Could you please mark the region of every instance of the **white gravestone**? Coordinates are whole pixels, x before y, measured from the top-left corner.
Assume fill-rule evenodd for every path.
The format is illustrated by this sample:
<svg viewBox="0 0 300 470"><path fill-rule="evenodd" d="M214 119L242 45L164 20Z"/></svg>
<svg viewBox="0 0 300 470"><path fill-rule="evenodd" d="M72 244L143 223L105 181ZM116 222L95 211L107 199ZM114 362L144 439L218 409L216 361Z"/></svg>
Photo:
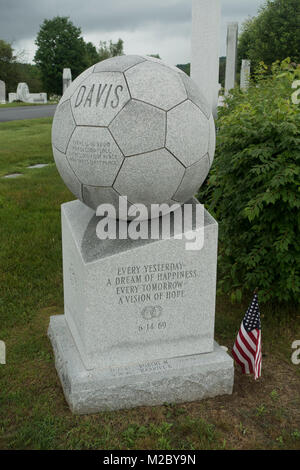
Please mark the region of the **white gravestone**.
<svg viewBox="0 0 300 470"><path fill-rule="evenodd" d="M63 94L64 94L67 88L71 85L72 81L72 76L71 69L69 68L64 68L63 71Z"/></svg>
<svg viewBox="0 0 300 470"><path fill-rule="evenodd" d="M221 11L220 0L193 0L192 21L192 48L191 71L191 77L201 90L207 99L214 117L216 117L216 112L218 99L219 69L220 41L221 15Z"/></svg>
<svg viewBox="0 0 300 470"><path fill-rule="evenodd" d="M47 103L47 94L45 93L30 93L29 90L27 83L22 82L18 84L16 93L9 93L9 102L18 101L24 102L27 103L39 103L44 104L42 103Z"/></svg>
<svg viewBox="0 0 300 470"><path fill-rule="evenodd" d="M17 93L16 91L17 99L24 102L28 102L29 100L29 94L30 96L28 85L25 83L19 83L17 87Z"/></svg>
<svg viewBox="0 0 300 470"><path fill-rule="evenodd" d="M218 107L223 107L225 104L225 99L224 95L219 95L218 102Z"/></svg>
<svg viewBox="0 0 300 470"><path fill-rule="evenodd" d="M17 94L15 93L8 93L8 99L9 103L11 103L17 100Z"/></svg>
<svg viewBox="0 0 300 470"><path fill-rule="evenodd" d="M237 55L238 31L238 23L232 22L227 25L227 47L226 62L225 85L225 94L228 94L230 90L231 90L235 87L236 79Z"/></svg>
<svg viewBox="0 0 300 470"><path fill-rule="evenodd" d="M0 80L0 104L5 104L6 102L6 86L4 81Z"/></svg>
<svg viewBox="0 0 300 470"><path fill-rule="evenodd" d="M248 90L250 81L251 63L251 61L247 60L242 60L241 72L240 77L240 86L241 90L246 91Z"/></svg>
<svg viewBox="0 0 300 470"><path fill-rule="evenodd" d="M79 199L62 205L62 227L65 315L51 317L48 333L54 349L56 365L66 398L73 412L83 414L102 410L161 404L165 402L184 402L233 392L233 360L214 341L214 327L218 224L205 210L203 219L198 220L195 215L200 203L191 197L203 182L213 161L215 145L214 122L205 99L189 77L159 61L139 56L122 56L96 64L78 77L66 91L59 104L54 118L52 134L53 151L59 172L67 185ZM94 213L98 205L105 202L117 205L118 195L128 196L129 208L133 209L135 204L168 203L179 201L179 205L188 200L193 210L192 226L188 232L172 231L170 239L164 239L160 227L158 239L138 240L117 238L102 240L97 237L97 225L103 219ZM187 235L203 235L204 246L198 252L186 250ZM141 227L151 231L158 218L141 221ZM127 221L115 221L117 227L127 227ZM161 224L172 218L167 213L160 220ZM174 236L183 234L182 240Z"/></svg>

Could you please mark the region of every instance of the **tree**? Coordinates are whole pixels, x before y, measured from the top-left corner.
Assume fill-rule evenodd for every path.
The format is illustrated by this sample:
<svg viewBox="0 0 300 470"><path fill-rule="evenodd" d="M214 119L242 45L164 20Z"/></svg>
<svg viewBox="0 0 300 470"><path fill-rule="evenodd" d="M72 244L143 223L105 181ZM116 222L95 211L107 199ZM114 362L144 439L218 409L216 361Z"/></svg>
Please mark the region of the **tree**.
<svg viewBox="0 0 300 470"><path fill-rule="evenodd" d="M223 56L219 58L219 82L222 86L224 89L225 85L225 81L226 65L226 57Z"/></svg>
<svg viewBox="0 0 300 470"><path fill-rule="evenodd" d="M239 60L246 59L251 60L253 68L256 68L260 61L262 61L269 66L277 60L281 61L289 57L296 63L300 63L300 30L299 26L300 16L300 4L299 0L267 0L265 4L260 8L258 16L248 19L243 26L243 31L239 39Z"/></svg>
<svg viewBox="0 0 300 470"><path fill-rule="evenodd" d="M24 59L24 52L19 52L16 54L11 44L8 43L3 40L0 40L0 80L4 81L6 85L6 89L7 93L16 91L19 82L26 82L29 86L30 90L34 92L41 92L41 84L36 66L22 63Z"/></svg>
<svg viewBox="0 0 300 470"><path fill-rule="evenodd" d="M119 55L124 55L124 43L122 39L120 39L115 43L114 43L110 40L108 44L107 41L100 41L100 46L98 51L99 61L102 61L112 57L121 56Z"/></svg>
<svg viewBox="0 0 300 470"><path fill-rule="evenodd" d="M99 56L96 47L91 42L87 42L89 43L86 43L86 61L88 66L91 66L99 62Z"/></svg>
<svg viewBox="0 0 300 470"><path fill-rule="evenodd" d="M43 86L39 70L37 66L32 64L16 62L13 66L14 75L11 79L9 83L9 91L15 92L17 88L18 82L27 82L30 92L35 93L39 93L43 91Z"/></svg>
<svg viewBox="0 0 300 470"><path fill-rule="evenodd" d="M261 301L272 301L300 302L300 249L299 242L300 220L300 194L299 190L300 170L300 106L293 103L292 96L292 84L300 79L300 67L290 64L287 59L281 65L277 62L272 67L271 74L266 74L266 67L262 65L260 70L256 70L256 82L251 85L247 93L243 93L238 89L234 90L219 113L217 124L218 131L216 156L208 181L200 190L199 199L207 205L209 210L219 222L220 231L219 272L219 287L226 293L231 293L233 299L241 300L242 293L252 292L258 286Z"/></svg>
<svg viewBox="0 0 300 470"><path fill-rule="evenodd" d="M190 67L191 69L190 65L192 64L189 63L185 64L178 64L175 66L184 72L188 75L190 76Z"/></svg>
<svg viewBox="0 0 300 470"><path fill-rule="evenodd" d="M60 17L58 16L50 20L45 19L39 30L35 43L37 45L37 49L34 60L40 70L44 88L46 92L60 95L62 91L62 76L64 68L71 68L73 78L75 78L89 66L88 59L91 48L85 44L84 40L81 35L81 29L73 24L68 17Z"/></svg>
<svg viewBox="0 0 300 470"><path fill-rule="evenodd" d="M219 83L221 83L224 88L225 84L224 86L225 81L225 73L226 61L226 57L220 57L219 62ZM188 75L190 76L190 74L191 64L189 63L185 64L177 64L177 67L183 71Z"/></svg>
<svg viewBox="0 0 300 470"><path fill-rule="evenodd" d="M15 58L13 53L13 49L11 45L3 40L0 40L0 79L7 83L9 82L12 74L12 65L14 62Z"/></svg>

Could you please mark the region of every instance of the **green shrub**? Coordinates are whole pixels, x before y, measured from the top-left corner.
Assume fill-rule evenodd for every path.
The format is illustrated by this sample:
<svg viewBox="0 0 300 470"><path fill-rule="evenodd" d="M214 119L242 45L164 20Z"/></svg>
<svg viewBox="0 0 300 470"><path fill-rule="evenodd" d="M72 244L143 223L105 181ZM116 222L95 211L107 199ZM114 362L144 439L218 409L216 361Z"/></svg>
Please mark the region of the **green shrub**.
<svg viewBox="0 0 300 470"><path fill-rule="evenodd" d="M199 192L199 199L217 219L220 227L219 274L219 286L222 291L231 293L232 300L240 300L244 292L258 288L261 300L290 301L299 302L300 283L299 278L299 235L300 219L299 215L300 197L299 177L300 147L300 106L292 103L291 96L293 92L292 83L300 77L300 68L287 61L273 64L271 76L265 73L266 68L262 63L256 74L256 82L252 83L247 94L235 89L232 97L227 98L227 105L220 111L217 123L218 130L216 155L209 179Z"/></svg>

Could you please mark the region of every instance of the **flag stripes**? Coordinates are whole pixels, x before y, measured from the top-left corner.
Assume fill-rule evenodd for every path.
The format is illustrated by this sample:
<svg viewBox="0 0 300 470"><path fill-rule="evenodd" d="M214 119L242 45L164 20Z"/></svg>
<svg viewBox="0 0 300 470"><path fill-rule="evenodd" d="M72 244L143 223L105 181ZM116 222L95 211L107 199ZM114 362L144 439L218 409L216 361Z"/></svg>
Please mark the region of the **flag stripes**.
<svg viewBox="0 0 300 470"><path fill-rule="evenodd" d="M232 351L234 359L241 366L243 374L254 374L255 380L261 376L262 359L261 342L261 331L260 314L258 304L258 299L257 294L255 294L251 304L247 311L240 328Z"/></svg>

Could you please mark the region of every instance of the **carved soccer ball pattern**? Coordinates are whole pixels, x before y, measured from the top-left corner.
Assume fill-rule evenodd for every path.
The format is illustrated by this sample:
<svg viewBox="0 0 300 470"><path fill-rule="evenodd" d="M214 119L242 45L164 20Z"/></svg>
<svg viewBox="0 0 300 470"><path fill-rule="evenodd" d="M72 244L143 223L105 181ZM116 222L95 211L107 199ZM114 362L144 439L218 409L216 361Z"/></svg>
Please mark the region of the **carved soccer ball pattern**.
<svg viewBox="0 0 300 470"><path fill-rule="evenodd" d="M54 157L59 172L69 189L84 203L95 210L101 203L110 203L117 207L119 196L127 196L129 206L142 202L148 207L154 203L163 204L185 203L195 194L206 178L214 158L215 146L215 127L213 118L205 98L194 83L185 73L174 67L168 66L161 61L150 57L134 56L121 56L98 63L85 71L73 82L63 95L55 113L52 130L52 140Z"/></svg>

